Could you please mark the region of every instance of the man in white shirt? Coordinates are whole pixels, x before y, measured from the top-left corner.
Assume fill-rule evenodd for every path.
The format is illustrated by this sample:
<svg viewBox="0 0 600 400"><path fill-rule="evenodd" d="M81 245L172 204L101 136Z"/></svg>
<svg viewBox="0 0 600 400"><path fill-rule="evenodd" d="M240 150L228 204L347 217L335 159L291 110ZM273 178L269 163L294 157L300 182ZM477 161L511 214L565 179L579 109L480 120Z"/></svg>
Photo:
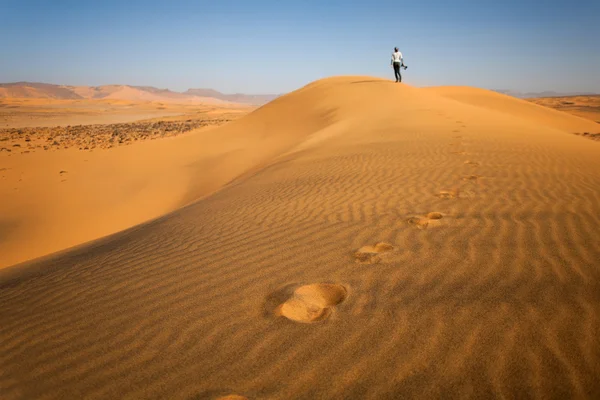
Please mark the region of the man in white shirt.
<svg viewBox="0 0 600 400"><path fill-rule="evenodd" d="M391 64L394 70L395 74L396 82L401 82L402 79L400 71L401 67L405 67L403 68L406 69L406 66L404 66L402 53L399 51L397 47L395 47L393 52L392 55Z"/></svg>

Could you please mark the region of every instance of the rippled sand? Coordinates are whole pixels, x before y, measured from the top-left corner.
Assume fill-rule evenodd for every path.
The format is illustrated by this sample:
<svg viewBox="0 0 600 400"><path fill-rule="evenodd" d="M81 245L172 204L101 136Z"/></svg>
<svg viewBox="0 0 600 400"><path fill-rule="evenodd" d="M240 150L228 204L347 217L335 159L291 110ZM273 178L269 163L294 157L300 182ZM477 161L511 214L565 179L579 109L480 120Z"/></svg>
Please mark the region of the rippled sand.
<svg viewBox="0 0 600 400"><path fill-rule="evenodd" d="M319 81L281 98L236 121L188 139L170 140L169 154L181 151L186 164L196 157L195 172L176 188L199 200L149 222L74 249L0 271L0 391L6 399L39 398L298 399L495 398L599 398L600 387L600 144L570 133L588 130L593 122L491 92L467 88L418 89L369 77L342 77Z"/></svg>

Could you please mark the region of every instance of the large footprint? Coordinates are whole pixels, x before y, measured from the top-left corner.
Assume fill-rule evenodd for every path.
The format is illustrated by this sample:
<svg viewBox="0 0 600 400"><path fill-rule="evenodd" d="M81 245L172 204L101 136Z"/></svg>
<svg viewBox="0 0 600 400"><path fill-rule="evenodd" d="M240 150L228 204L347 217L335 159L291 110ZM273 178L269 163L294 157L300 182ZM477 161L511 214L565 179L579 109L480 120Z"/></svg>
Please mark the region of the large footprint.
<svg viewBox="0 0 600 400"><path fill-rule="evenodd" d="M439 220L443 218L442 214L438 212L430 212L424 217L420 216L416 216L412 217L407 220L408 223L414 225L420 229L424 229L430 226L434 226L439 225L440 221Z"/></svg>
<svg viewBox="0 0 600 400"><path fill-rule="evenodd" d="M381 255L391 251L395 248L392 245L384 242L380 242L372 246L364 246L357 250L354 254L355 261L358 263L369 264L374 264L378 263L382 261Z"/></svg>
<svg viewBox="0 0 600 400"><path fill-rule="evenodd" d="M469 181L474 182L472 181L476 181L482 176L476 175L470 175L466 176L463 176L461 179L468 182Z"/></svg>
<svg viewBox="0 0 600 400"><path fill-rule="evenodd" d="M451 190L444 190L438 193L434 195L442 199L447 199L458 198L459 196L459 190L457 189L453 189Z"/></svg>
<svg viewBox="0 0 600 400"><path fill-rule="evenodd" d="M297 288L287 300L275 309L275 315L279 316L283 316L293 321L304 323L311 323L321 321L330 316L334 306L344 301L347 295L347 291L344 286L337 284L318 283L306 285Z"/></svg>

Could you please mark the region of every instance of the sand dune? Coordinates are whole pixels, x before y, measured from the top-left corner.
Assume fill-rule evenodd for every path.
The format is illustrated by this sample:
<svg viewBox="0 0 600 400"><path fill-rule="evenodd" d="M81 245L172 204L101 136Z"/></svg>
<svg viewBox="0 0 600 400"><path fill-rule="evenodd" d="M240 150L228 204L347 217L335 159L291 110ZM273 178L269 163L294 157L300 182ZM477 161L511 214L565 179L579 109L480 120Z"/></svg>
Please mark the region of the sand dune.
<svg viewBox="0 0 600 400"><path fill-rule="evenodd" d="M210 89L190 89L184 92L179 92L147 86L115 85L89 86L73 86L28 82L15 82L13 83L0 83L0 99L10 99L19 98L36 99L89 100L112 99L137 102L148 101L176 104L231 104L262 105L273 99L278 95L250 95L238 93L229 95Z"/></svg>
<svg viewBox="0 0 600 400"><path fill-rule="evenodd" d="M184 93L186 94L203 97L209 97L219 99L230 102L241 104L260 105L265 104L280 96L278 95L249 95L240 93L230 94L224 94L215 90L211 89L189 89Z"/></svg>
<svg viewBox="0 0 600 400"><path fill-rule="evenodd" d="M138 87L126 85L106 85L94 87L86 86L67 86L38 83L19 82L10 84L0 84L0 99L10 98L58 99L63 100L70 99L74 100L93 99L120 100L140 102L143 101L152 101L183 104L223 104L228 102L220 99L206 96L198 96L182 93L175 92L165 89L163 90L152 87Z"/></svg>
<svg viewBox="0 0 600 400"><path fill-rule="evenodd" d="M536 104L557 109L563 111L600 123L600 95L579 95L575 96L550 97L544 98L533 98L527 100ZM600 133L600 128L596 130Z"/></svg>
<svg viewBox="0 0 600 400"><path fill-rule="evenodd" d="M181 104L189 103L218 104L227 103L219 99L209 97L189 96L179 93L168 91L153 91L143 90L139 88L123 85L108 85L93 89L92 98L113 99L121 100L138 101L173 102ZM89 88L84 88L84 90L75 91L79 94L83 95L84 93L88 92Z"/></svg>
<svg viewBox="0 0 600 400"><path fill-rule="evenodd" d="M81 97L76 93L74 93L67 88L56 85L40 83L31 84L24 82L17 82L19 83L5 84L0 84L0 98L27 98L50 99L78 99Z"/></svg>
<svg viewBox="0 0 600 400"><path fill-rule="evenodd" d="M89 174L89 190L108 199L102 223L128 217L120 207L124 198L151 210L176 210L154 220L88 244L15 267L0 270L0 391L6 399L49 398L289 399L504 398L600 398L600 242L600 148L597 143L571 134L595 123L485 91L460 88L418 89L370 77L341 77L318 81L281 98L226 126L179 138L137 146L140 156L134 159L114 149L98 158L95 170L112 164L119 172ZM147 180L122 179L117 187L106 178L150 168ZM177 206L201 198L185 207Z"/></svg>

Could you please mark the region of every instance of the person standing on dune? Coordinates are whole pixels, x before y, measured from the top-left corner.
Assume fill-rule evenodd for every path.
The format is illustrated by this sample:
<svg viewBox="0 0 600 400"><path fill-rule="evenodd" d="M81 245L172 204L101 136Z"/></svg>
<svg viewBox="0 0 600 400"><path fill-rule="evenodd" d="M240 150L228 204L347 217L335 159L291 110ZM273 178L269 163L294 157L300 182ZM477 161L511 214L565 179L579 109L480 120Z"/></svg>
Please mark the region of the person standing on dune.
<svg viewBox="0 0 600 400"><path fill-rule="evenodd" d="M405 70L407 66L404 66L403 58L402 54L398 49L396 46L393 53L392 54L391 64L394 70L396 81L397 82L401 82L402 79L400 70L402 66Z"/></svg>

